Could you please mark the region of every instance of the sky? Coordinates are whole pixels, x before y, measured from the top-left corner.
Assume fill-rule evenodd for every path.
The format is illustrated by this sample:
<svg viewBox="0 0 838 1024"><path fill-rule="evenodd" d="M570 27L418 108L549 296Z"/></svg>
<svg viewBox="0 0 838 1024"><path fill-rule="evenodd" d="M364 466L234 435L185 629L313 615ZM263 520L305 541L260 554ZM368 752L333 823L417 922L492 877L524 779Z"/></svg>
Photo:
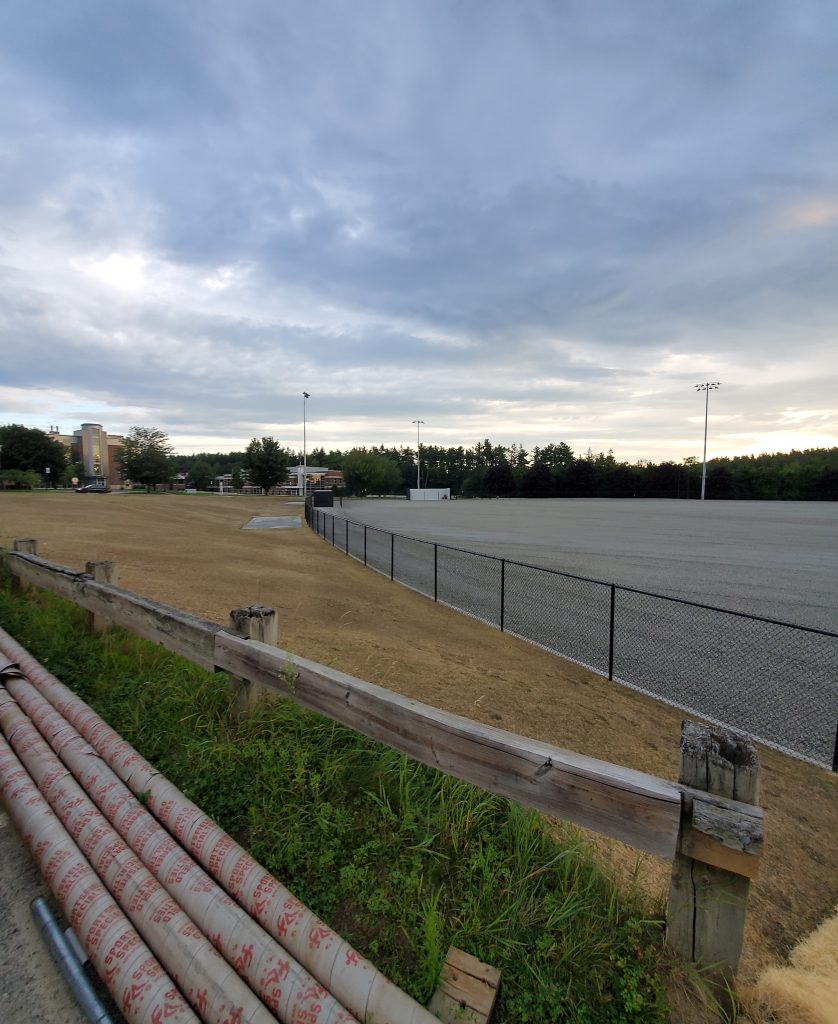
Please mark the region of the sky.
<svg viewBox="0 0 838 1024"><path fill-rule="evenodd" d="M710 395L708 457L838 445L838 6L833 2L618 0L309 0L44 0L0 5L0 422L71 431L88 420L119 434L136 425L165 429L179 452L242 450L252 437L273 436L296 451L302 446L305 403L307 448L416 444L416 418L424 445L568 443L576 452L613 450L618 459L681 459L702 454L705 400L695 383L722 382Z"/></svg>

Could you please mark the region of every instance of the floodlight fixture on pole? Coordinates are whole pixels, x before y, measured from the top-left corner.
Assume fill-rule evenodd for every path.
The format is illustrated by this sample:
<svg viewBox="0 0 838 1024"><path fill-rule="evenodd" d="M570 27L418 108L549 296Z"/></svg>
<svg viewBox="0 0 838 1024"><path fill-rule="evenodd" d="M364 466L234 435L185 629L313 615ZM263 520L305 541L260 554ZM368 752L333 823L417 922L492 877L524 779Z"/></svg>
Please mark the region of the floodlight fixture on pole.
<svg viewBox="0 0 838 1024"><path fill-rule="evenodd" d="M705 391L705 417L704 440L701 488L701 500L705 500L706 472L707 437L708 429L709 401L709 394L711 390L717 389L721 386L721 382L704 382L694 386L697 392Z"/></svg>
<svg viewBox="0 0 838 1024"><path fill-rule="evenodd" d="M420 468L420 433L419 435L420 425L424 425L425 421L418 419L410 422L417 424L417 489L420 489L421 485Z"/></svg>
<svg viewBox="0 0 838 1024"><path fill-rule="evenodd" d="M311 397L309 393L303 391L303 430L304 434L303 441L303 464L302 487L302 493L305 498L307 486L307 458L306 435L306 400Z"/></svg>

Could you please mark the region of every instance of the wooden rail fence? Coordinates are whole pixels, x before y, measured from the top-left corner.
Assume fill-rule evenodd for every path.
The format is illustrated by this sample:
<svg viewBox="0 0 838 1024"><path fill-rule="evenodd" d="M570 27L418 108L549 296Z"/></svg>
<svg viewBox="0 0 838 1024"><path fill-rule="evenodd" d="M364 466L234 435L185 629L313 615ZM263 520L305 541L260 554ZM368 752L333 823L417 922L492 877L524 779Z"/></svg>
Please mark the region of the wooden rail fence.
<svg viewBox="0 0 838 1024"><path fill-rule="evenodd" d="M755 749L747 739L685 721L682 732L680 778L677 784L450 714L278 648L275 611L258 606L231 611L229 629L117 587L115 563L88 563L84 573L38 558L35 540L20 540L1 557L18 581L49 590L89 611L91 629L117 624L209 670L228 673L243 705L271 690L423 763L553 817L564 819L674 862L667 917L667 940L682 957L714 966L716 983L722 993L735 975L741 951L749 880L757 875L762 848L762 810L757 806L759 765Z"/></svg>

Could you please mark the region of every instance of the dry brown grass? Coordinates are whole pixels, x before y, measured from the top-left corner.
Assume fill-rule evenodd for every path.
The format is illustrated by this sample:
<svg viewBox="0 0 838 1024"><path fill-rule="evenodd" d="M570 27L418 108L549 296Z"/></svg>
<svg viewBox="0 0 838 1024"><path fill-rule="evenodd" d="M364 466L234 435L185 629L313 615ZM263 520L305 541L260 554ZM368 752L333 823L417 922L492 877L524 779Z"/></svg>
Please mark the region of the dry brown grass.
<svg viewBox="0 0 838 1024"><path fill-rule="evenodd" d="M838 912L794 949L790 957L790 966L768 968L759 978L748 999L754 1018L774 1020L778 1024L836 1024L838 1020Z"/></svg>
<svg viewBox="0 0 838 1024"><path fill-rule="evenodd" d="M281 499L167 495L0 494L0 541L7 546L16 537L37 537L42 556L78 568L87 560L117 559L121 586L222 623L230 609L259 602L278 608L282 647L449 711L672 780L676 777L681 713L419 596L346 558L307 530L243 531L250 516L299 512L300 508ZM762 748L763 790L767 836L761 876L752 887L741 979L753 982L765 968L782 965L793 946L821 923L838 901L837 776ZM594 841L617 876L637 879L651 900L664 900L668 883L669 865L598 837Z"/></svg>

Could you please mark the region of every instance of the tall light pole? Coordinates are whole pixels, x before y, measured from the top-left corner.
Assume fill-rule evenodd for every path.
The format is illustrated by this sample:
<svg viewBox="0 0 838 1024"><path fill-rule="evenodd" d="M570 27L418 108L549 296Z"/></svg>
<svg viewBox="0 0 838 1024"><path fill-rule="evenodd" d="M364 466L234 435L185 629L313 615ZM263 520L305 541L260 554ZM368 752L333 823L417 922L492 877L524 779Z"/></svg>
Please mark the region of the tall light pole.
<svg viewBox="0 0 838 1024"><path fill-rule="evenodd" d="M305 498L307 484L307 459L306 436L306 400L311 397L309 393L303 391L303 426L304 432L303 457L303 470L302 493Z"/></svg>
<svg viewBox="0 0 838 1024"><path fill-rule="evenodd" d="M420 425L424 425L425 421L419 419L410 422L417 424L417 489L420 489L421 485L420 479Z"/></svg>
<svg viewBox="0 0 838 1024"><path fill-rule="evenodd" d="M704 441L701 489L701 500L705 500L706 472L707 434L708 430L709 400L709 394L711 390L717 389L721 386L721 382L705 382L694 386L697 392L705 391L705 418Z"/></svg>

